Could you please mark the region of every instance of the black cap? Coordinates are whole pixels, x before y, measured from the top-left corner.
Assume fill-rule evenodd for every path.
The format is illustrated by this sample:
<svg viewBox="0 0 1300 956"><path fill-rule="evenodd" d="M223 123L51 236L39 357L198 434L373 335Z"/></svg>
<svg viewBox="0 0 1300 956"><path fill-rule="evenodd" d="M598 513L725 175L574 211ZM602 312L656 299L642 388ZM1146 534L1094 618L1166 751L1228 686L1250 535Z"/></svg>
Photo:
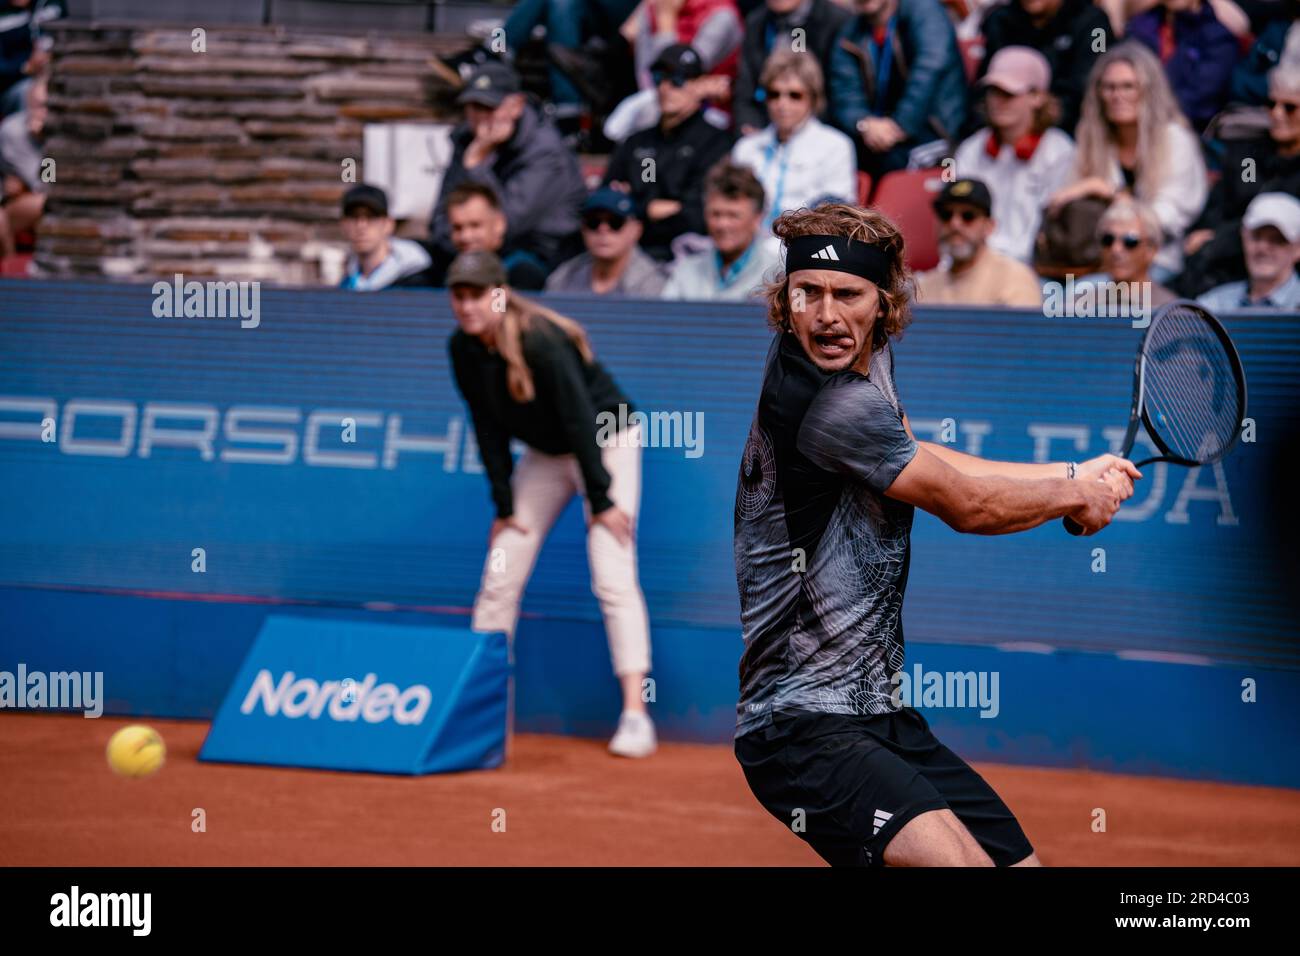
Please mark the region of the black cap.
<svg viewBox="0 0 1300 956"><path fill-rule="evenodd" d="M485 288L504 285L507 280L506 270L500 258L494 253L485 251L461 252L451 263L445 276L444 283L447 288L462 284Z"/></svg>
<svg viewBox="0 0 1300 956"><path fill-rule="evenodd" d="M381 188L366 184L360 184L351 188L344 194L342 202L342 209L344 217L350 215L354 209L363 208L378 216L388 217L388 206L386 194Z"/></svg>
<svg viewBox="0 0 1300 956"><path fill-rule="evenodd" d="M703 75L703 66L699 54L689 44L675 43L665 48L651 64L651 72L662 72L671 76L685 80L697 78Z"/></svg>
<svg viewBox="0 0 1300 956"><path fill-rule="evenodd" d="M938 210L957 202L967 203L981 209L985 215L990 215L992 207L991 195L987 187L982 181L975 179L959 179L946 185L933 202L934 209Z"/></svg>
<svg viewBox="0 0 1300 956"><path fill-rule="evenodd" d="M519 76L509 65L497 60L491 60L474 68L466 80L463 88L457 99L458 104L472 103L496 109L507 95L520 92L521 88Z"/></svg>

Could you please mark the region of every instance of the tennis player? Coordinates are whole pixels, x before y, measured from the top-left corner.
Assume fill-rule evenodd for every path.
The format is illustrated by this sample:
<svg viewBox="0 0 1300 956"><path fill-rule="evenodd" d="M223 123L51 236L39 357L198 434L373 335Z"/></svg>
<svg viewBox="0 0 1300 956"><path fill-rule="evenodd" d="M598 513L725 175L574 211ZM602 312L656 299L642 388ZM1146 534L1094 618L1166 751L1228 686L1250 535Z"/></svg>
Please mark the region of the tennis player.
<svg viewBox="0 0 1300 956"><path fill-rule="evenodd" d="M777 331L769 350L759 403L743 455L736 496L734 549L744 636L735 752L757 800L832 865L1040 865L1013 813L979 775L934 737L924 717L912 707L896 706L894 675L905 665L901 607L906 583L914 507L922 507L962 533L995 534L1021 531L1069 515L1090 535L1108 524L1140 475L1129 461L1108 455L1080 463L1017 464L987 461L914 438L895 388L890 341L907 324L910 283L899 229L877 212L843 203L785 212L772 226L786 250L785 272L766 288L770 321Z"/></svg>
<svg viewBox="0 0 1300 956"><path fill-rule="evenodd" d="M598 415L608 411L615 421L627 422L633 408L608 372L595 358L582 325L518 294L508 286L502 260L488 251L460 253L445 276L459 328L450 338L449 351L458 388L469 407L496 514L489 533L489 550L473 611L474 630L506 632L512 641L522 597L539 551L552 525L573 497L582 493L588 525L587 546L593 591L601 607L615 673L622 685L623 709L609 750L618 756L647 757L656 749L656 734L642 698L642 682L650 667L649 621L637 573L635 526L639 506L641 439L637 422L598 442ZM528 447L516 466L509 445L515 437Z"/></svg>

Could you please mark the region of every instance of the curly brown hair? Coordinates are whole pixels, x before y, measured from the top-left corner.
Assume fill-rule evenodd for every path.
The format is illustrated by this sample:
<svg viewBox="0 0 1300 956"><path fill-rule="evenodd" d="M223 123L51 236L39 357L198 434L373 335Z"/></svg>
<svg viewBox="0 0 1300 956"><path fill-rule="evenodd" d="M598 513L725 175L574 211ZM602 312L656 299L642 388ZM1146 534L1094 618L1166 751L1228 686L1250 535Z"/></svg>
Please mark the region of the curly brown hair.
<svg viewBox="0 0 1300 956"><path fill-rule="evenodd" d="M773 233L784 242L803 235L826 235L841 236L873 244L889 255L891 260L886 284L880 287L881 309L873 329L872 351L882 349L890 338L898 336L911 321L912 275L905 263L904 240L897 226L879 211L844 203L824 203L814 209L802 208L785 212L776 219L772 227ZM763 293L768 303L768 322L775 330L790 331L791 312L787 274L783 272L764 286Z"/></svg>

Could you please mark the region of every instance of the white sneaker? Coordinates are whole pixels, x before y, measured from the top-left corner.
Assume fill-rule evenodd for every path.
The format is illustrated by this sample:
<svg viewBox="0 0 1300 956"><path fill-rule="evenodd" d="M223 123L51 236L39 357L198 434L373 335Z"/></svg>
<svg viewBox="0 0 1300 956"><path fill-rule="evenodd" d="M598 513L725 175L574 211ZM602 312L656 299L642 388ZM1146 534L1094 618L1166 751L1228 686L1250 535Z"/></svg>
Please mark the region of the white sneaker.
<svg viewBox="0 0 1300 956"><path fill-rule="evenodd" d="M654 753L657 745L655 732L653 723L647 714L633 711L624 711L621 716L617 730L609 744L609 751L615 755L635 758L646 757Z"/></svg>

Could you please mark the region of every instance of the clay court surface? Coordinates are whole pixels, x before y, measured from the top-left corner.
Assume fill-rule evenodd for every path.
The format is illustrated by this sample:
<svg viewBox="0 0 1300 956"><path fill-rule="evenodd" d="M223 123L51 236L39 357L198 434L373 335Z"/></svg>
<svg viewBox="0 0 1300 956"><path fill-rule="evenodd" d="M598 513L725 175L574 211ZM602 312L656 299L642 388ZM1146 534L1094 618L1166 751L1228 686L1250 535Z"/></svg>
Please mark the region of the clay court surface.
<svg viewBox="0 0 1300 956"><path fill-rule="evenodd" d="M602 740L519 734L504 769L415 778L200 763L197 759L207 722L150 720L169 745L167 765L154 777L135 781L114 776L103 758L106 739L128 719L12 714L0 715L0 865L607 865L821 866L820 859L754 801L728 746L665 744L657 756L640 762L608 757ZM1047 865L1300 865L1300 791L1069 771L976 764L1015 812ZM1089 822L1096 806L1107 810L1108 833L1092 833ZM207 833L191 832L192 810L206 810ZM493 811L505 810L506 832L492 832Z"/></svg>

